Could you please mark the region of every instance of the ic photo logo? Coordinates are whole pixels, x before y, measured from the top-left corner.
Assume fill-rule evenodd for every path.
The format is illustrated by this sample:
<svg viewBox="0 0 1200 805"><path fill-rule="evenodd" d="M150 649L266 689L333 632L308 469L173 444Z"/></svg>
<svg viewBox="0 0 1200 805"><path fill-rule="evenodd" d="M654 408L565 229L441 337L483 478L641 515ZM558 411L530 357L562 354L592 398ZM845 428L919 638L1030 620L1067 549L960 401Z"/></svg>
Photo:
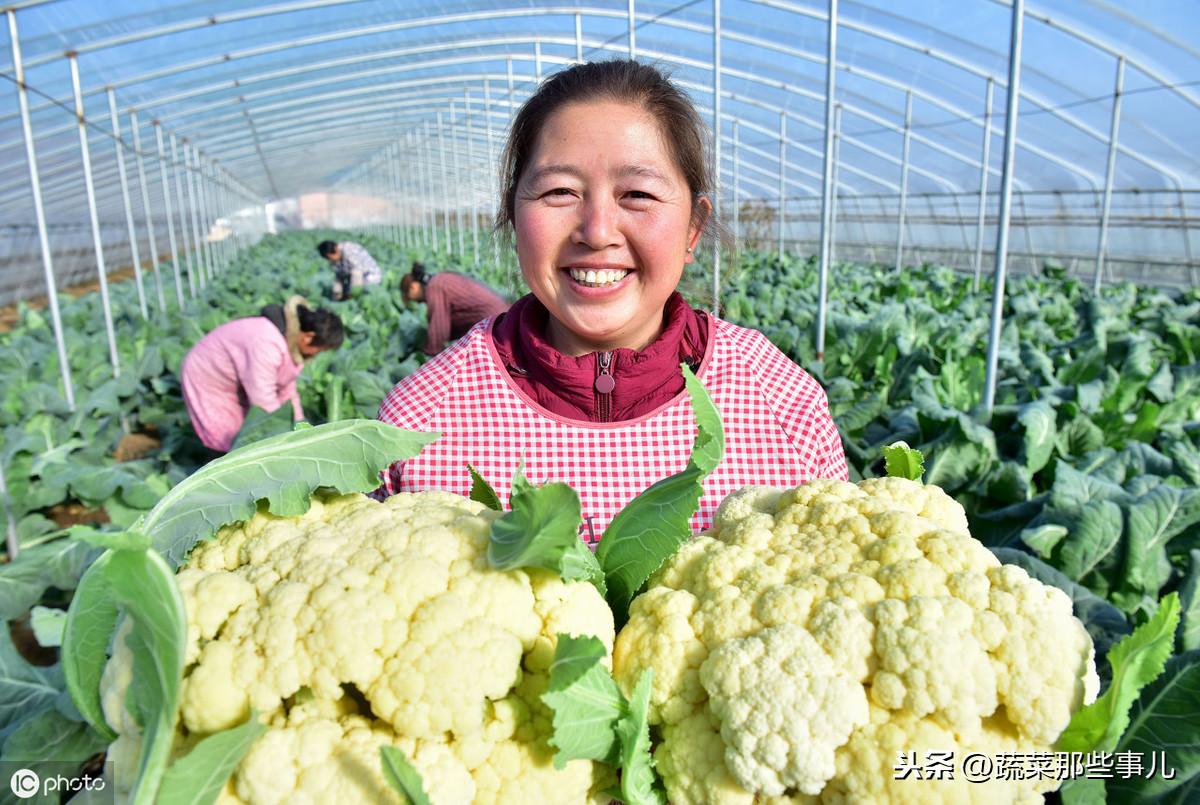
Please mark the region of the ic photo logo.
<svg viewBox="0 0 1200 805"><path fill-rule="evenodd" d="M39 776L33 771L26 769L20 769L14 773L10 779L10 789L15 796L21 799L27 799L35 796L40 792L41 784Z"/></svg>

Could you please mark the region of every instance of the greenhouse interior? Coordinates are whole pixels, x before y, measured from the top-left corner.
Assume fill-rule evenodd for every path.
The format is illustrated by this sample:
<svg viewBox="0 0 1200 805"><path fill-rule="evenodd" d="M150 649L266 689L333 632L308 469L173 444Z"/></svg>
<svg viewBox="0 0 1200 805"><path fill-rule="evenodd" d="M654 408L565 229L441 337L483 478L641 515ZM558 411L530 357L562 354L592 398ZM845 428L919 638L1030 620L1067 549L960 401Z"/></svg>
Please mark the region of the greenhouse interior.
<svg viewBox="0 0 1200 805"><path fill-rule="evenodd" d="M0 231L0 491L6 543L0 573L0 798L12 802L777 803L983 802L1200 803L1200 45L1200 7L1167 0L1131 5L1102 0L436 0L424 4L375 0L7 0L0 46Z"/></svg>

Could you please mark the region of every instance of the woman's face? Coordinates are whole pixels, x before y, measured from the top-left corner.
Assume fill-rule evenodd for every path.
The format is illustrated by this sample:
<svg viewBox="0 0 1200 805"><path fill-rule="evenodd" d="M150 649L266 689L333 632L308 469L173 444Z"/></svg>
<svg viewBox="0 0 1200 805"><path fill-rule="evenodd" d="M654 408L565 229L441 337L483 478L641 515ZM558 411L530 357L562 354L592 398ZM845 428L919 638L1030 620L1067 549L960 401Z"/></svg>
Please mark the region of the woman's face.
<svg viewBox="0 0 1200 805"><path fill-rule="evenodd" d="M698 242L702 226L693 225L691 195L686 180L666 150L656 120L638 106L612 101L567 104L546 119L516 189L514 216L517 253L526 282L551 315L547 337L553 346L568 355L579 355L618 348L641 349L652 343L661 330L665 302L678 285L685 264L693 260L687 249ZM702 213L707 214L710 202L701 198Z"/></svg>

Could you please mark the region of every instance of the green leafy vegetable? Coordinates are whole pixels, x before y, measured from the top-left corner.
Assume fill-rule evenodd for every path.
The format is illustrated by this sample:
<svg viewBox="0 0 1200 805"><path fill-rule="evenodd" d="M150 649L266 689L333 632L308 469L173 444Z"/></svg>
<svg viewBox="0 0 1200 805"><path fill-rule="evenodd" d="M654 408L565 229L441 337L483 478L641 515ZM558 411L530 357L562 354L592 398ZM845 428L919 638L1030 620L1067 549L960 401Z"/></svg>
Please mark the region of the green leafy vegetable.
<svg viewBox="0 0 1200 805"><path fill-rule="evenodd" d="M685 364L682 369L697 425L697 432L689 462L684 470L657 482L638 495L613 518L601 541L596 554L607 580L608 598L619 627L626 619L629 604L646 581L691 535L690 521L703 491L701 483L721 460L724 452L724 436L719 414L702 385Z"/></svg>
<svg viewBox="0 0 1200 805"><path fill-rule="evenodd" d="M607 668L601 662L607 652L598 638L587 636L576 638L560 633L547 691L540 697L552 709L554 733L549 742L555 748L554 765L561 770L569 760L580 758L596 760L616 765L619 758L619 736L616 731L617 722L625 710L625 700Z"/></svg>
<svg viewBox="0 0 1200 805"><path fill-rule="evenodd" d="M497 511L503 511L503 506L497 494L491 486L474 467L468 463L467 467L472 480L472 484L469 495L470 499L482 503L490 509Z"/></svg>
<svg viewBox="0 0 1200 805"><path fill-rule="evenodd" d="M54 587L64 590L73 590L85 568L100 552L85 544L60 540L23 550L15 561L0 565L0 618L6 621L20 617L40 600L47 588Z"/></svg>
<svg viewBox="0 0 1200 805"><path fill-rule="evenodd" d="M22 722L3 739L0 753L10 768L24 767L43 777L62 774L67 764L81 765L91 757L104 750L109 741L94 731L85 723L69 718L56 708L44 709ZM58 796L47 796L25 801L58 805Z"/></svg>
<svg viewBox="0 0 1200 805"><path fill-rule="evenodd" d="M648 720L649 701L653 682L653 669L647 668L641 674L631 696L625 713L618 719L615 729L620 746L621 784L622 800L629 805L661 805L667 801L662 785L654 770Z"/></svg>
<svg viewBox="0 0 1200 805"><path fill-rule="evenodd" d="M604 576L595 558L579 538L579 528L582 521L580 501L576 492L565 483L549 483L537 488L529 483L518 468L513 480L510 500L511 510L493 523L488 551L489 565L501 570L525 567L539 567L555 571L565 580L588 580L604 593Z"/></svg>
<svg viewBox="0 0 1200 805"><path fill-rule="evenodd" d="M231 446L232 451L258 441L291 431L293 429L294 415L293 407L290 403L286 403L269 412L257 406L251 406Z"/></svg>
<svg viewBox="0 0 1200 805"><path fill-rule="evenodd" d="M115 551L104 569L111 590L119 605L133 621L133 628L127 640L134 657L133 679L126 705L143 728L142 746L137 777L131 793L131 801L138 804L154 802L162 776L168 763L173 740L184 660L187 624L184 603L175 583L173 571L157 553L149 550L136 551Z"/></svg>
<svg viewBox="0 0 1200 805"><path fill-rule="evenodd" d="M44 708L53 706L62 689L62 674L57 666L41 667L30 665L18 652L6 629L0 629L0 735L17 724L28 715Z"/></svg>
<svg viewBox="0 0 1200 805"><path fill-rule="evenodd" d="M209 805L216 800L227 780L257 739L268 730L259 720L253 711L247 721L238 726L215 733L203 739L185 756L172 763L165 773L155 801L156 805Z"/></svg>
<svg viewBox="0 0 1200 805"><path fill-rule="evenodd" d="M1190 554L1190 572L1180 591L1182 611L1181 621L1180 640L1183 650L1187 651L1200 649L1200 549L1191 549Z"/></svg>
<svg viewBox="0 0 1200 805"><path fill-rule="evenodd" d="M409 805L430 805L430 800L424 789L423 782L419 774L402 751L394 747L381 746L381 760L384 777L392 788L407 799Z"/></svg>
<svg viewBox="0 0 1200 805"><path fill-rule="evenodd" d="M222 525L247 519L254 514L258 500L266 499L271 512L283 516L296 516L308 510L311 492L318 487L331 487L342 493L371 491L379 486L378 473L394 462L413 457L441 434L409 432L374 420L346 420L290 432L251 444L213 461L172 489L137 526L138 530L152 535L155 548L177 566L197 541L211 537Z"/></svg>
<svg viewBox="0 0 1200 805"><path fill-rule="evenodd" d="M900 477L919 482L924 472L924 457L920 451L911 448L903 441L898 441L883 448L886 474L890 477Z"/></svg>
<svg viewBox="0 0 1200 805"><path fill-rule="evenodd" d="M1172 593L1163 599L1153 617L1109 650L1107 659L1112 669L1112 681L1108 689L1092 704L1078 711L1057 741L1058 751L1112 751L1129 723L1129 710L1141 690L1160 675L1172 651L1180 610L1178 594Z"/></svg>
<svg viewBox="0 0 1200 805"><path fill-rule="evenodd" d="M80 581L68 612L61 653L61 665L72 700L90 726L111 741L116 739L116 734L108 725L103 714L99 688L103 669L106 662L108 645L119 615L117 601L105 572L114 553L106 552L90 566Z"/></svg>
<svg viewBox="0 0 1200 805"><path fill-rule="evenodd" d="M1200 781L1200 723L1195 714L1196 702L1200 701L1200 652L1192 651L1169 659L1162 675L1144 691L1130 712L1130 723L1116 747L1116 752L1138 752L1147 768L1152 755L1159 752L1175 773L1170 779L1161 767L1152 776L1134 775L1124 778L1119 777L1106 781L1107 793L1111 802L1146 802L1158 797L1194 788ZM1187 801L1185 795L1177 801Z"/></svg>
<svg viewBox="0 0 1200 805"><path fill-rule="evenodd" d="M69 611L62 652L64 670L72 697L81 714L99 733L115 738L105 723L99 701L99 680L106 656L107 643L119 610L133 622L126 642L133 654L133 678L125 705L143 729L143 742L130 801L136 803L153 802L168 762L174 734L186 642L186 613L172 570L157 552L146 550L108 550L85 573Z"/></svg>

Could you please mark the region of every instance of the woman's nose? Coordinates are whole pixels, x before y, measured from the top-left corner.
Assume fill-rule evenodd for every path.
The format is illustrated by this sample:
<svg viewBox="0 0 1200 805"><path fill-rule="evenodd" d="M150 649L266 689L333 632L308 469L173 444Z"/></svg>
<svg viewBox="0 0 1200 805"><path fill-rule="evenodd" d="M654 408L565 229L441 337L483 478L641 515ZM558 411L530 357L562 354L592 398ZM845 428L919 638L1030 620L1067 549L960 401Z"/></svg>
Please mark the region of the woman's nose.
<svg viewBox="0 0 1200 805"><path fill-rule="evenodd" d="M574 240L595 250L600 250L613 245L620 245L622 237L620 230L619 216L620 212L619 207L614 199L590 197L584 200L580 208L580 218L574 234Z"/></svg>

